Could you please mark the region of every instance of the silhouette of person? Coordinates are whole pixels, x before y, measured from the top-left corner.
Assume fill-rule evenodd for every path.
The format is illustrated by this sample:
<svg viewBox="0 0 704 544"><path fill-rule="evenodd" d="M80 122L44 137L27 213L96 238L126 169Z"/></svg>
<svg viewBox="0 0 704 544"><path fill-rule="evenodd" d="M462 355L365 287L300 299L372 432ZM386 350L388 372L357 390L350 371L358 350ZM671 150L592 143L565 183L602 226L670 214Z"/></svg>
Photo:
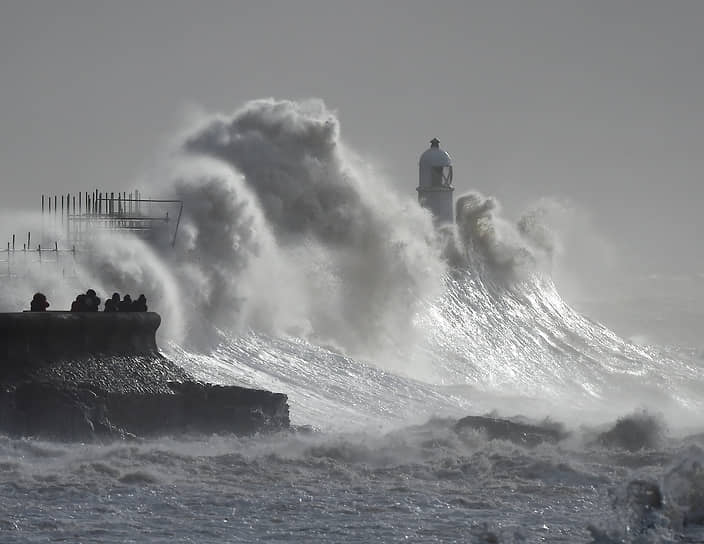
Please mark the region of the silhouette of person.
<svg viewBox="0 0 704 544"><path fill-rule="evenodd" d="M47 301L46 297L43 293L39 293L39 292L34 294L33 298L30 304L30 311L35 312L42 312L46 311L46 308L50 306L49 302Z"/></svg>
<svg viewBox="0 0 704 544"><path fill-rule="evenodd" d="M85 311L96 312L99 310L100 302L100 298L96 296L96 292L92 289L88 289L86 293L86 306Z"/></svg>
<svg viewBox="0 0 704 544"><path fill-rule="evenodd" d="M120 303L120 295L117 293L113 293L112 298L105 300L105 312L118 312Z"/></svg>
<svg viewBox="0 0 704 544"><path fill-rule="evenodd" d="M144 294L140 294L137 300L133 302L132 309L132 311L139 312L147 312L147 307L146 298Z"/></svg>
<svg viewBox="0 0 704 544"><path fill-rule="evenodd" d="M83 312L88 311L87 306L86 294L79 294L74 301L71 306L71 312Z"/></svg>
<svg viewBox="0 0 704 544"><path fill-rule="evenodd" d="M130 295L126 294L123 298L119 305L119 311L122 312L128 312L132 311L132 300Z"/></svg>

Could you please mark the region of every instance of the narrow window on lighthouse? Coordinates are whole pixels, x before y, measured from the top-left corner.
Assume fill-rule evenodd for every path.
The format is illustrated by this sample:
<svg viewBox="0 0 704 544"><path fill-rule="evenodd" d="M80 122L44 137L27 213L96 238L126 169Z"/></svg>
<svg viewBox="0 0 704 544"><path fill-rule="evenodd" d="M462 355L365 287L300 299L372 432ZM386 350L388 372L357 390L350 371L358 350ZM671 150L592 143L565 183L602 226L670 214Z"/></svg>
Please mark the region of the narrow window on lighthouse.
<svg viewBox="0 0 704 544"><path fill-rule="evenodd" d="M432 167L431 176L431 185L434 187L439 187L443 186L443 167Z"/></svg>
<svg viewBox="0 0 704 544"><path fill-rule="evenodd" d="M452 170L452 166L445 166L442 170L442 185L447 187L451 186L452 180L452 176L453 172Z"/></svg>

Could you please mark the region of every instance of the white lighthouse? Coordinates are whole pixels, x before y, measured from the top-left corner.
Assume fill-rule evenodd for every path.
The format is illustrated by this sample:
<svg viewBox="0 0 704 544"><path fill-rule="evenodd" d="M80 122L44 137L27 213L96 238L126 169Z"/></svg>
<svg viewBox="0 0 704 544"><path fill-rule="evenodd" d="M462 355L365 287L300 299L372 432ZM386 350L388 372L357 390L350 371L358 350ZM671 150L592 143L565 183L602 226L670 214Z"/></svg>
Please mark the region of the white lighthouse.
<svg viewBox="0 0 704 544"><path fill-rule="evenodd" d="M432 146L419 157L419 186L417 187L419 203L431 212L436 224L453 223L453 194L454 188L452 184L453 171L451 159L448 153L439 148L439 139L435 138L430 142Z"/></svg>

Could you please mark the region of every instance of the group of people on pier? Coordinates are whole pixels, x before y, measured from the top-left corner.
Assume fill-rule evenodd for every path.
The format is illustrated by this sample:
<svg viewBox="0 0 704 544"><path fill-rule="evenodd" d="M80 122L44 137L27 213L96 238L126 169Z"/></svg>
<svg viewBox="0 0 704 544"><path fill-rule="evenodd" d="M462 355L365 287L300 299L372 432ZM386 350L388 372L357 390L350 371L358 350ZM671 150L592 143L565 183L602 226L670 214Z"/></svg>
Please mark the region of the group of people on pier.
<svg viewBox="0 0 704 544"><path fill-rule="evenodd" d="M105 300L104 311L107 312L147 312L146 296L142 294L134 301L132 301L131 296L127 293L121 301L119 293L113 293L112 298Z"/></svg>
<svg viewBox="0 0 704 544"><path fill-rule="evenodd" d="M128 293L121 299L119 293L113 293L112 297L106 300L104 306L104 312L147 312L146 298L144 294L140 295L137 300L133 301ZM71 312L96 312L100 311L100 299L93 289L89 289L85 294L79 294L71 305Z"/></svg>
<svg viewBox="0 0 704 544"><path fill-rule="evenodd" d="M104 306L104 312L148 312L146 297L142 293L137 299L133 301L128 293L121 299L119 293L114 293L111 298L106 300ZM78 295L71 305L70 312L99 312L101 300L93 289L89 289L84 293ZM35 312L44 312L50 305L46 297L43 293L35 293L30 304L30 311Z"/></svg>

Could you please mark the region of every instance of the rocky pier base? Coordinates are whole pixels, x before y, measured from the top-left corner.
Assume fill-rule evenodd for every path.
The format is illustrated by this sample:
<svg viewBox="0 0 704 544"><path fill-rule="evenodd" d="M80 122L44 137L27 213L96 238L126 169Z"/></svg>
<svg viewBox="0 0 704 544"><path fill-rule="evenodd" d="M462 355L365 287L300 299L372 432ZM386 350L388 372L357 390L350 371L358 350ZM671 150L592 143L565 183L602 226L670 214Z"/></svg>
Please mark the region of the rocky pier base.
<svg viewBox="0 0 704 544"><path fill-rule="evenodd" d="M30 313L0 314L0 431L13 435L70 440L87 440L103 437L122 437L195 433L226 433L249 434L290 428L287 395L267 391L200 383L159 353L154 338L161 319L156 313L88 313L42 312Z"/></svg>

